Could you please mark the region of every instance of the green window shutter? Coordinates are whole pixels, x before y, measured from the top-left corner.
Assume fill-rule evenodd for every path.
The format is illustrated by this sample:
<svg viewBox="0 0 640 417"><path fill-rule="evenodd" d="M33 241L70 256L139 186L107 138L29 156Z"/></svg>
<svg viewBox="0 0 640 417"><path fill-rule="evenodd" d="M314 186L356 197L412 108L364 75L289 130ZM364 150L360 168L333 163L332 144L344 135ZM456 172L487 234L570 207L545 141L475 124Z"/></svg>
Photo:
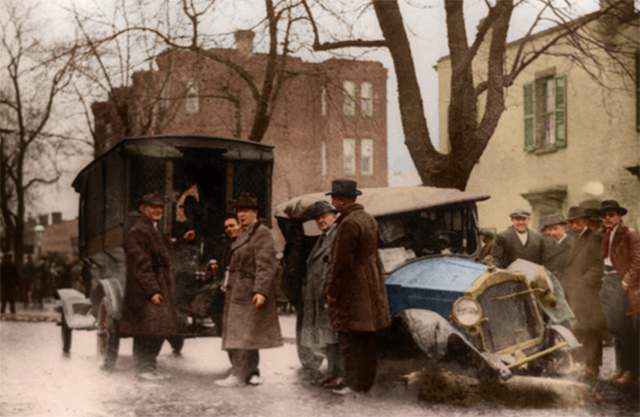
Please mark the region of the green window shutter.
<svg viewBox="0 0 640 417"><path fill-rule="evenodd" d="M534 82L528 82L523 85L524 117L524 150L529 153L535 149L534 132Z"/></svg>
<svg viewBox="0 0 640 417"><path fill-rule="evenodd" d="M636 73L635 75L636 79L636 127L637 131L640 131L640 49L636 49Z"/></svg>
<svg viewBox="0 0 640 417"><path fill-rule="evenodd" d="M567 125L566 116L567 112L566 89L566 76L557 76L555 79L555 125L556 132L555 133L555 145L559 148L563 148L567 146Z"/></svg>

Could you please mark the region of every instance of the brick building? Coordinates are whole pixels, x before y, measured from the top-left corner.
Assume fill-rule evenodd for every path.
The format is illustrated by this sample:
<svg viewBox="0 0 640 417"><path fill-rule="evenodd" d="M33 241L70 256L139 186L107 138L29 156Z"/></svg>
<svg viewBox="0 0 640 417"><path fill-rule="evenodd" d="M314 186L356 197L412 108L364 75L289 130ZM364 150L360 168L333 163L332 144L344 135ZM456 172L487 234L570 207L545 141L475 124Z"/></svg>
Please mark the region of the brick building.
<svg viewBox="0 0 640 417"><path fill-rule="evenodd" d="M262 143L275 145L273 203L277 204L296 195L329 189L331 180L336 177L351 177L363 187L387 186L387 150L386 87L387 71L380 62L331 59L315 64L290 56L287 60L287 72L294 75L284 83L276 101L271 121ZM141 134L197 134L246 139L251 129L256 102L245 82L226 65L187 51L167 50L156 59L158 70L134 73L132 85L113 90L113 98L128 101L128 132L122 124L111 102L93 103L98 155L122 137ZM232 49L213 49L217 55L239 65L249 73L257 86L261 86L267 55L253 52L253 33L248 31L241 31L236 34L236 47Z"/></svg>

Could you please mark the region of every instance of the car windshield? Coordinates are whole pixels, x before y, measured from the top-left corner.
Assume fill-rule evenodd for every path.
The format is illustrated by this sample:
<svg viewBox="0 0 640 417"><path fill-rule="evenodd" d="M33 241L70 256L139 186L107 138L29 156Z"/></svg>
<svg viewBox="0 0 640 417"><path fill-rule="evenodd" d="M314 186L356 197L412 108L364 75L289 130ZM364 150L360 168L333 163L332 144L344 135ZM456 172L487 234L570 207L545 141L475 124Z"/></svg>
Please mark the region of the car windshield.
<svg viewBox="0 0 640 417"><path fill-rule="evenodd" d="M474 204L458 204L432 208L387 216L378 217L381 245L382 250L402 248L409 257L417 257L442 254L470 255L474 254L477 248L477 233L475 208Z"/></svg>

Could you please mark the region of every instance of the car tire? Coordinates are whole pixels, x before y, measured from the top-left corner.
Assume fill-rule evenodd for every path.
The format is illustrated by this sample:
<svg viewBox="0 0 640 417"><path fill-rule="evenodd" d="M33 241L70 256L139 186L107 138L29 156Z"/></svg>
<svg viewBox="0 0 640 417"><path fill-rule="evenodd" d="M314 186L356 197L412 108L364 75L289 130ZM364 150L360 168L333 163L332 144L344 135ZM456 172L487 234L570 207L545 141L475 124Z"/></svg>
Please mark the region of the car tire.
<svg viewBox="0 0 640 417"><path fill-rule="evenodd" d="M185 340L184 337L178 336L171 336L167 338L167 339L172 349L174 355L180 355L182 350L183 349Z"/></svg>
<svg viewBox="0 0 640 417"><path fill-rule="evenodd" d="M534 362L531 367L531 373L535 375L554 376L560 377L572 374L576 370L574 358L571 351L569 348L565 347L547 355ZM566 341L562 335L550 328L548 347Z"/></svg>
<svg viewBox="0 0 640 417"><path fill-rule="evenodd" d="M107 370L113 369L117 360L119 347L119 336L117 326L117 322L113 317L107 306L107 301L104 297L99 304L98 313L97 345L98 353L103 357L103 368Z"/></svg>
<svg viewBox="0 0 640 417"><path fill-rule="evenodd" d="M62 347L63 353L68 354L70 351L72 340L72 329L68 325L65 318L64 313L62 313L62 317L60 325L61 329Z"/></svg>

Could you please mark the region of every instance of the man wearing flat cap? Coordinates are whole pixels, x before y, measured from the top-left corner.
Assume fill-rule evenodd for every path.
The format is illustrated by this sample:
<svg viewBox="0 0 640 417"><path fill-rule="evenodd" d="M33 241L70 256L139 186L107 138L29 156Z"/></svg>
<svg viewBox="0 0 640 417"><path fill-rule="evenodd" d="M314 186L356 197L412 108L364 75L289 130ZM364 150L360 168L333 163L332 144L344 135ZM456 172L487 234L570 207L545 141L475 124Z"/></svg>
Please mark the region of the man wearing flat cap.
<svg viewBox="0 0 640 417"><path fill-rule="evenodd" d="M567 222L561 214L553 214L542 217L540 228L544 236L549 239L547 247L547 257L545 265L547 269L553 273L557 278L561 280L569 253L574 243L574 238L567 234L566 228Z"/></svg>
<svg viewBox="0 0 640 417"><path fill-rule="evenodd" d="M169 252L158 226L164 214L164 202L162 196L156 193L144 194L140 202L139 208L141 215L127 232L124 244L127 268L127 276L124 300L123 316L120 325L120 331L124 334L133 336L133 354L136 368L139 378L149 380L161 379L164 377L156 373L156 358L161 348L164 338L174 335L177 331L175 298L175 281L171 270Z"/></svg>
<svg viewBox="0 0 640 417"><path fill-rule="evenodd" d="M545 251L546 245L543 236L536 232L528 228L530 213L522 209L518 209L510 213L510 218L513 225L496 236L496 243L494 247L493 254L495 265L501 268L506 268L513 262L518 259L524 259L541 265L545 265L546 257Z"/></svg>
<svg viewBox="0 0 640 417"><path fill-rule="evenodd" d="M576 360L584 365L584 370L581 378L588 382L594 382L599 374L599 369L602 363L602 341L606 327L599 297L603 264L601 245L602 239L600 235L589 228L589 214L586 208L573 206L569 210L567 218L570 229L576 236L574 244L567 257L564 272L560 278L567 300L575 315L576 321L572 329L582 346L576 353Z"/></svg>
<svg viewBox="0 0 640 417"><path fill-rule="evenodd" d="M378 226L376 220L364 210L363 206L356 203L357 196L361 194L355 181L346 179L339 179L332 182L332 190L326 194L331 196L333 205L339 212L335 241L333 246L331 271L326 286L326 296L332 328L339 333L339 342L345 365L345 388L333 392L344 395L356 392L366 392L373 386L377 367L377 352L375 332L387 327L391 322L382 266L378 256Z"/></svg>
<svg viewBox="0 0 640 417"><path fill-rule="evenodd" d="M600 215L607 232L603 241L604 275L600 294L608 330L615 338L619 376L614 381L618 383L625 385L638 381L640 357L639 353L640 333L638 323L640 311L640 235L634 230L623 224L623 216L627 214L627 209L623 207L616 200L606 200L601 202Z"/></svg>
<svg viewBox="0 0 640 417"><path fill-rule="evenodd" d="M231 372L227 378L216 381L216 385L223 387L234 387L248 384L257 385L262 383L259 368L259 349L274 348L282 345L282 337L278 319L276 301L276 275L278 271L278 265L273 237L269 228L258 221L259 204L256 196L249 193L241 193L235 203L237 216L243 231L231 244L227 270L225 304L223 317L222 340L222 348L228 351L232 367Z"/></svg>
<svg viewBox="0 0 640 417"><path fill-rule="evenodd" d="M315 243L306 261L307 267L306 277L303 288L303 323L300 336L300 344L316 353L326 356L327 360L327 373L321 384L328 388L342 388L344 371L338 341L338 335L331 327L326 302L325 285L329 275L332 261L331 253L336 233L336 209L327 202L322 200L316 202L309 207L305 213L305 219L314 220L321 234Z"/></svg>

